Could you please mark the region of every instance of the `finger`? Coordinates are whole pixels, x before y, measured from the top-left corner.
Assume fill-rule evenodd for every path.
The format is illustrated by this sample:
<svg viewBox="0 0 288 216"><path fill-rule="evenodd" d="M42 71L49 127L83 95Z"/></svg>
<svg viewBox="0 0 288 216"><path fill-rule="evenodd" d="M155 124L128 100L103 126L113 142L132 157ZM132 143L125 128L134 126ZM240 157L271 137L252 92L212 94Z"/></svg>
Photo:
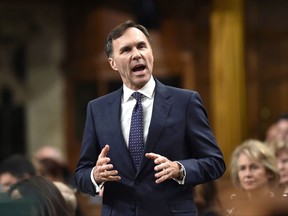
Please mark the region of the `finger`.
<svg viewBox="0 0 288 216"><path fill-rule="evenodd" d="M169 175L170 178L173 174L174 169L175 170L173 163L172 163L164 157L161 158L163 158L167 161L162 163L161 163L155 166L154 169L154 170L158 172L156 177L158 177L158 178L164 175ZM177 165L178 167L178 164Z"/></svg>
<svg viewBox="0 0 288 216"><path fill-rule="evenodd" d="M119 176L109 176L106 181L117 181L121 180L121 177Z"/></svg>
<svg viewBox="0 0 288 216"><path fill-rule="evenodd" d="M111 171L113 169L113 165L111 164L101 164L103 165L99 166L99 172L101 173L107 171Z"/></svg>
<svg viewBox="0 0 288 216"><path fill-rule="evenodd" d="M121 179L121 177L119 176L108 176L110 177L101 178L101 182L106 182L111 181L109 182L114 181L120 181Z"/></svg>
<svg viewBox="0 0 288 216"><path fill-rule="evenodd" d="M110 158L106 157L102 158L98 158L98 159L96 163L97 168L98 167L108 164L110 162Z"/></svg>
<svg viewBox="0 0 288 216"><path fill-rule="evenodd" d="M100 154L99 154L98 158L102 158L106 157L110 149L110 146L106 144L104 148L102 149Z"/></svg>
<svg viewBox="0 0 288 216"><path fill-rule="evenodd" d="M155 174L156 179L157 178L161 178L163 176L167 175L168 171L165 169L163 169L161 170Z"/></svg>
<svg viewBox="0 0 288 216"><path fill-rule="evenodd" d="M108 170L96 169L93 174L95 179L97 183L109 181L118 181L122 178L119 176L118 175L118 171L116 170Z"/></svg>
<svg viewBox="0 0 288 216"><path fill-rule="evenodd" d="M155 183L159 184L167 180L167 177L166 176L162 176L161 178L156 179Z"/></svg>
<svg viewBox="0 0 288 216"><path fill-rule="evenodd" d="M111 170L109 171L105 170L105 171L100 173L100 176L103 178L108 178L114 176L118 174L118 171L116 170Z"/></svg>
<svg viewBox="0 0 288 216"><path fill-rule="evenodd" d="M155 165L156 164L160 164L165 162L166 160L167 159L163 156L158 154L152 153L146 153L146 154L145 156L150 159L154 160Z"/></svg>
<svg viewBox="0 0 288 216"><path fill-rule="evenodd" d="M169 167L165 164L167 163L160 163L154 167L155 172L156 171L160 171L168 168Z"/></svg>
<svg viewBox="0 0 288 216"><path fill-rule="evenodd" d="M149 159L155 160L156 159L160 157L160 155L155 153L146 153L145 156Z"/></svg>
<svg viewBox="0 0 288 216"><path fill-rule="evenodd" d="M169 170L165 169L166 170L162 170L161 172L155 174L156 179L157 178L155 182L158 184L163 182L172 177L171 172Z"/></svg>
<svg viewBox="0 0 288 216"><path fill-rule="evenodd" d="M119 176L118 175L118 171L116 170L112 170L110 171L106 171L101 173L101 177L103 180L104 181L118 181L122 178Z"/></svg>

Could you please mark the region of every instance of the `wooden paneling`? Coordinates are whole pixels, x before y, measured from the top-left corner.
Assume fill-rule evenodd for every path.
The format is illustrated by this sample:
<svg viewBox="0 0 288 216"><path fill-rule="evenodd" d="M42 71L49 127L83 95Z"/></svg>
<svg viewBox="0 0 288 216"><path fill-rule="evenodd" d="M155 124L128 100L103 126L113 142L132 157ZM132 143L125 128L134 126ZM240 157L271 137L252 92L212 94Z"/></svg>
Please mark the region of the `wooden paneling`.
<svg viewBox="0 0 288 216"><path fill-rule="evenodd" d="M266 131L273 122L277 116L284 112L288 112L288 60L288 24L287 26L288 15L287 11L288 7L288 2L284 0L274 1L262 1L253 0L247 1L245 9L246 17L245 28L246 26L246 39L245 54L247 71L246 76L247 98L247 108L249 111L247 114L248 120L247 124L248 132L247 136L264 140Z"/></svg>
<svg viewBox="0 0 288 216"><path fill-rule="evenodd" d="M211 17L211 73L211 88L212 102L213 122L215 131L215 135L218 142L223 151L227 164L231 153L237 145L241 143L244 137L244 128L246 112L245 99L246 94L244 86L245 84L245 75L243 49L244 28L243 23L243 0L216 0Z"/></svg>

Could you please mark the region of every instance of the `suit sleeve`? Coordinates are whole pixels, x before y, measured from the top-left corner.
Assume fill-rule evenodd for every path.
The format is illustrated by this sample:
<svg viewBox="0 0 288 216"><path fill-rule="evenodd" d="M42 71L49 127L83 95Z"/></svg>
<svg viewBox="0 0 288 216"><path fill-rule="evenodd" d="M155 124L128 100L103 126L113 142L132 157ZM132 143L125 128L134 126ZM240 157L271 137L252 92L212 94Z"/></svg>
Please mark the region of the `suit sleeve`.
<svg viewBox="0 0 288 216"><path fill-rule="evenodd" d="M99 149L98 144L97 135L95 129L94 119L92 109L92 104L93 103L89 102L87 108L87 113L82 142L80 153L80 157L76 168L75 175L75 180L78 188L81 192L89 194L93 196L97 195L95 185L92 183L91 178L91 172L96 163L98 156L99 155L101 150Z"/></svg>
<svg viewBox="0 0 288 216"><path fill-rule="evenodd" d="M191 185L195 185L203 183L209 181L214 180L220 177L224 174L226 168L222 153L218 146L212 131L209 125L207 114L200 97L197 92L192 92L189 102L187 110L187 120L186 131L188 148L191 156L191 158L186 160L180 160L179 162L184 166L186 171L186 175L185 184Z"/></svg>

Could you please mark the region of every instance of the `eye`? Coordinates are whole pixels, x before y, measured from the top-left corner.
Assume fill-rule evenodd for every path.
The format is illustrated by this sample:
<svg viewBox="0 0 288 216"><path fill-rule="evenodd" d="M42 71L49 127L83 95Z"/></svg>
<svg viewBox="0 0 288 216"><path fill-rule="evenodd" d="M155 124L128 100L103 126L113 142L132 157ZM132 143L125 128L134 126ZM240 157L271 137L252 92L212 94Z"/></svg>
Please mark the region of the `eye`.
<svg viewBox="0 0 288 216"><path fill-rule="evenodd" d="M238 169L240 171L242 171L246 169L246 167L244 166L239 166Z"/></svg>
<svg viewBox="0 0 288 216"><path fill-rule="evenodd" d="M131 48L127 46L122 48L121 48L120 52L121 54L127 52L128 52L132 49Z"/></svg>
<svg viewBox="0 0 288 216"><path fill-rule="evenodd" d="M254 169L255 170L259 168L259 166L255 164L253 164L252 166L251 164L251 169Z"/></svg>
<svg viewBox="0 0 288 216"><path fill-rule="evenodd" d="M142 49L147 47L146 43L142 42L143 43L139 43L137 47L139 48L137 49Z"/></svg>

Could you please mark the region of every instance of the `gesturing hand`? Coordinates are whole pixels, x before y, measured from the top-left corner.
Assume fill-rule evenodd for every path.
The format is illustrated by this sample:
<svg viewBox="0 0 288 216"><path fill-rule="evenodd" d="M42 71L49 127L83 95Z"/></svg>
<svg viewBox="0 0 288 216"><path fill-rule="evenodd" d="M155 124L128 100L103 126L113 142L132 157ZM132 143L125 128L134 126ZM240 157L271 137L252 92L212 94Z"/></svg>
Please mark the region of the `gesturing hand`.
<svg viewBox="0 0 288 216"><path fill-rule="evenodd" d="M180 169L178 163L174 161L171 161L165 157L158 154L152 153L146 153L145 155L148 159L152 159L156 165L154 168L154 169L157 173L155 175L156 179L155 183L160 183L172 178L178 178L179 176L179 171Z"/></svg>
<svg viewBox="0 0 288 216"><path fill-rule="evenodd" d="M119 176L117 176L118 172L117 170L113 170L113 166L110 162L110 158L108 157L107 156L108 153L110 148L109 145L105 145L100 154L96 163L96 165L93 171L93 175L96 182L98 184L109 181L118 181L122 178Z"/></svg>

